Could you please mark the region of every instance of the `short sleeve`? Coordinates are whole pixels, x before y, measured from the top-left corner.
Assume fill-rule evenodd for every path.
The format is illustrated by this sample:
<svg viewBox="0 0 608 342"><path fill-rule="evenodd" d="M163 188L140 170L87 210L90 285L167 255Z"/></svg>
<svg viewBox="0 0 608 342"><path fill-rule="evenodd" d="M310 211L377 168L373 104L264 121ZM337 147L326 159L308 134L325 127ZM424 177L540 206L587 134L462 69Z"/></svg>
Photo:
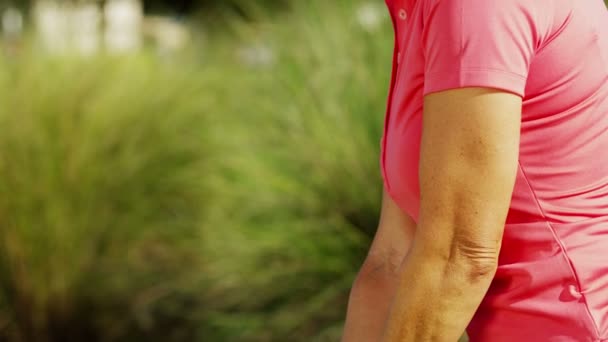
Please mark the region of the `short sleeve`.
<svg viewBox="0 0 608 342"><path fill-rule="evenodd" d="M537 32L534 21L534 14L529 0L430 0L423 23L424 29L422 40L425 63L425 77L424 94L455 88L470 87L484 87L495 88L514 93L523 97L530 64L537 45Z"/></svg>

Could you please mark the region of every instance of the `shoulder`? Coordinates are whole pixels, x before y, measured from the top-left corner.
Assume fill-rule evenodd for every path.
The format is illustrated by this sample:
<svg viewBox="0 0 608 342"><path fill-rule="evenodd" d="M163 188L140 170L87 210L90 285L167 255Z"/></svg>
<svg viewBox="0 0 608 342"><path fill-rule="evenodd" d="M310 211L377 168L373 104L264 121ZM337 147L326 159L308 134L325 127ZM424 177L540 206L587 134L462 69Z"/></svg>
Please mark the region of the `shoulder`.
<svg viewBox="0 0 608 342"><path fill-rule="evenodd" d="M535 13L539 12L539 1L521 0L420 0L424 9L426 14L437 9L447 9L455 11L462 11L462 14L471 14L475 13L496 15L501 16L508 15L514 13L523 13L534 14L532 18L537 17ZM468 17L467 20L477 20L483 18L473 17ZM548 4L543 2L543 7L546 11ZM453 13L457 14L458 12Z"/></svg>
<svg viewBox="0 0 608 342"><path fill-rule="evenodd" d="M446 26L452 29L476 30L476 34L526 34L538 37L545 31L548 24L548 18L552 16L552 1L542 4L538 1L524 0L422 0L423 23L425 26L430 25Z"/></svg>

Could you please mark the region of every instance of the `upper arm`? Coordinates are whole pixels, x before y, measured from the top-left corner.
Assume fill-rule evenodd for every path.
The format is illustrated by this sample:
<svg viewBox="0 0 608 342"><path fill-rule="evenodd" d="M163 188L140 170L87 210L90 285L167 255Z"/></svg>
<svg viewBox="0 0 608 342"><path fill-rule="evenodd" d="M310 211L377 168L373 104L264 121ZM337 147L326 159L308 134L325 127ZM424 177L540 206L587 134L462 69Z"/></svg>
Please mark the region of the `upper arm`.
<svg viewBox="0 0 608 342"><path fill-rule="evenodd" d="M453 253L456 244L472 253L482 249L497 255L514 185L518 161L522 100L531 62L539 43L539 36L534 19L535 14L528 0L436 0L428 2L424 20L423 51L425 59L425 79L420 168L420 182L421 200L419 223L421 235L442 253Z"/></svg>
<svg viewBox="0 0 608 342"><path fill-rule="evenodd" d="M497 257L498 251L514 185L518 162L521 104L521 98L516 95L498 90L482 88L465 88L434 93L425 97L420 166L420 183L421 199L419 229L426 241L437 247L440 253L449 253L455 242L472 254L487 252L489 258Z"/></svg>

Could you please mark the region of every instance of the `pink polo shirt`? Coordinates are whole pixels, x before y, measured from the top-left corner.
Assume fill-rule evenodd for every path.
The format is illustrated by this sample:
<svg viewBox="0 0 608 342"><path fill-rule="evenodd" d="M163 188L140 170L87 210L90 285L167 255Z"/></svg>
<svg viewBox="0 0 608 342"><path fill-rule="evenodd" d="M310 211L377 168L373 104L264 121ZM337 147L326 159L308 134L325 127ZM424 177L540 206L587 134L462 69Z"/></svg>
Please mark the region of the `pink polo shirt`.
<svg viewBox="0 0 608 342"><path fill-rule="evenodd" d="M381 162L385 188L400 207L417 221L419 208L418 168L423 98L425 94L449 89L473 86L497 88L523 97L523 110L518 174L507 220L498 271L491 287L468 329L472 341L496 342L593 341L608 340L608 13L602 0L386 0L395 26L396 39L393 72L382 144Z"/></svg>

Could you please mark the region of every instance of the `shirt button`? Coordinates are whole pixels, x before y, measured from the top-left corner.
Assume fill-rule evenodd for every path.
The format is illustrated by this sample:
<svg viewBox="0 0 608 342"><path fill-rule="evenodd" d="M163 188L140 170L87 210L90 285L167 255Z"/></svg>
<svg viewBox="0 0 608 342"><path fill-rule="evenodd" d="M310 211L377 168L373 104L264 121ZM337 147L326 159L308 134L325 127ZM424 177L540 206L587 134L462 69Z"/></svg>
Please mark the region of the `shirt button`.
<svg viewBox="0 0 608 342"><path fill-rule="evenodd" d="M399 18L402 20L406 20L407 18L407 11L406 13L405 9L400 9L398 13Z"/></svg>
<svg viewBox="0 0 608 342"><path fill-rule="evenodd" d="M569 285L568 288L569 295L574 299L581 299L582 297L582 295L578 290L576 285Z"/></svg>

